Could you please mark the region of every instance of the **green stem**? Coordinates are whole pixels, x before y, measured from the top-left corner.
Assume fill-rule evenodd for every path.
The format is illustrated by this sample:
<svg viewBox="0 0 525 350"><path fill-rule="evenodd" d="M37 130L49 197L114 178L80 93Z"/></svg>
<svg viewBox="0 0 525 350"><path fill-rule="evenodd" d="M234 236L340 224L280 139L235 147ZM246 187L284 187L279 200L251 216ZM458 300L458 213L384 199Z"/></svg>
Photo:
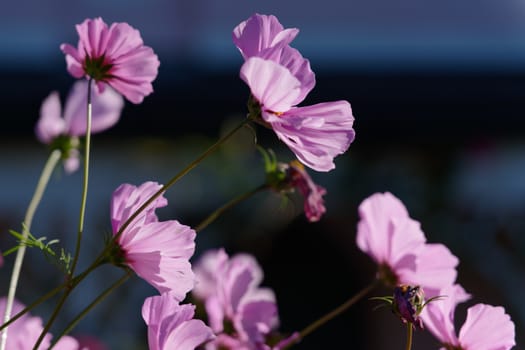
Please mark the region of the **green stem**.
<svg viewBox="0 0 525 350"><path fill-rule="evenodd" d="M217 209L213 212L205 219L201 223L196 226L195 231L198 232L205 228L214 221L227 210L233 207L242 201L247 199L253 195L269 187L265 184L264 184L250 191L238 196L234 198Z"/></svg>
<svg viewBox="0 0 525 350"><path fill-rule="evenodd" d="M51 153L43 169L37 184L35 191L25 214L22 235L23 237L22 242L27 239L31 228L33 218L37 208L42 198L52 173L61 158L61 150L54 150ZM26 246L22 243L17 252L12 272L4 314L3 323L9 321L13 305L15 299L16 291L25 254ZM6 326L2 333L0 345L0 350L5 350L7 339L8 328Z"/></svg>
<svg viewBox="0 0 525 350"><path fill-rule="evenodd" d="M89 313L94 307L104 299L112 292L125 282L132 274L131 270L127 269L125 275L123 276L112 285L108 288L102 293L91 303L78 314L69 324L58 336L53 338L54 339L50 347L51 349L59 341L61 337L67 334L77 325L79 321Z"/></svg>
<svg viewBox="0 0 525 350"><path fill-rule="evenodd" d="M216 150L221 145L236 133L240 129L246 125L251 120L248 118L244 118L242 122L212 145L193 161L177 174L173 177L154 194L140 207L125 221L113 238L113 241L117 241L121 234L138 215L143 211L158 197L194 168L202 161ZM103 252L104 255L107 252Z"/></svg>
<svg viewBox="0 0 525 350"><path fill-rule="evenodd" d="M83 173L83 184L81 202L79 218L77 238L74 256L71 267L70 276L73 276L78 260L80 252L81 243L84 227L85 216L87 197L88 190L89 172L90 155L92 112L92 105L91 96L93 79L91 77L88 82L87 101L85 145Z"/></svg>
<svg viewBox="0 0 525 350"><path fill-rule="evenodd" d="M411 350L413 334L413 324L409 322L407 322L407 337L406 350Z"/></svg>
<svg viewBox="0 0 525 350"><path fill-rule="evenodd" d="M329 312L309 325L299 332L299 336L292 342L283 348L283 350L297 343L314 331L319 328L326 323L347 310L351 306L361 299L377 286L379 280L376 280L369 285L361 290L342 304L333 310Z"/></svg>

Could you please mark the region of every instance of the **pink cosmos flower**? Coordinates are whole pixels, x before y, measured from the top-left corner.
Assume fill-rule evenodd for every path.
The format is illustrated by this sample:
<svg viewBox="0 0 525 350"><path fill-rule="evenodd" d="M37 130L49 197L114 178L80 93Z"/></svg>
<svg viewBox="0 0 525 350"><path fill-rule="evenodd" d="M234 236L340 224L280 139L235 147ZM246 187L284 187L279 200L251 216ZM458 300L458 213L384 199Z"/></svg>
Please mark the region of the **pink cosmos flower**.
<svg viewBox="0 0 525 350"><path fill-rule="evenodd" d="M189 259L193 255L195 247L194 241L196 234L194 230L174 220L164 221L159 221L155 213L156 209L167 205L167 200L163 196L159 196L127 226L117 240L120 251L116 257L116 263L129 266L142 278L152 285L161 293L167 292L179 301L183 299L188 291L192 290L194 283L194 276ZM155 193L163 186L155 182L147 182L137 187L129 184L122 184L114 191L111 202L111 217L113 234L115 235L131 215Z"/></svg>
<svg viewBox="0 0 525 350"><path fill-rule="evenodd" d="M44 328L40 317L31 316L28 312L11 324L8 328L6 349L21 350L32 350ZM72 337L63 335L53 348L57 350L75 350L79 349L78 342ZM38 348L38 350L43 350L48 349L51 344L52 336L49 332L45 336L42 342ZM11 315L15 315L25 308L23 304L15 300L12 310ZM3 296L0 300L0 314L4 315L6 304L6 298Z"/></svg>
<svg viewBox="0 0 525 350"><path fill-rule="evenodd" d="M456 267L459 261L443 244L428 244L419 222L410 218L407 210L401 201L390 193L375 193L363 201L358 208L360 219L358 223L356 240L359 248L370 256L379 266L378 277L392 286L403 284L423 287L426 297L437 296L439 291L445 287L453 284L457 275Z"/></svg>
<svg viewBox="0 0 525 350"><path fill-rule="evenodd" d="M192 350L205 343L215 338L214 334L209 327L205 325L203 321L194 319L194 313L195 307L189 304L179 305L178 301L168 294L165 293L159 296L147 297L142 308L142 316L148 327L148 341L150 350L169 350L173 349L182 350Z"/></svg>
<svg viewBox="0 0 525 350"><path fill-rule="evenodd" d="M261 116L263 121L272 128L280 140L286 144L303 164L317 171L331 171L335 166L333 159L347 150L355 136L353 125L354 120L350 104L346 101L327 102L305 107L295 107L303 100L310 88L307 82L302 81L288 68L280 63L259 57L251 57L241 66L240 76L250 88L251 93L255 100L256 110L255 114ZM291 62L299 62L304 59L294 51L287 51L283 57Z"/></svg>
<svg viewBox="0 0 525 350"><path fill-rule="evenodd" d="M328 102L305 107L296 107L315 86L315 76L310 67L309 61L303 58L299 51L288 45L298 33L297 29L284 29L276 17L256 14L238 25L233 32L234 42L246 60L241 69L240 75L250 88L254 99L255 111L249 111L255 119L262 118L262 122L271 127L277 135L294 153L300 161L314 170L329 171L335 167L333 161L334 157L345 152L355 137L352 111L347 101Z"/></svg>
<svg viewBox="0 0 525 350"><path fill-rule="evenodd" d="M196 284L192 292L196 297L204 300L210 326L218 336L216 340L208 344L207 349L210 350L225 347L229 349L270 349L265 343L266 337L271 331L275 330L279 323L275 295L270 289L258 287L264 276L261 269L253 257L247 254L237 254L230 258L223 249L207 251L195 266ZM233 334L223 327L225 322L231 323L234 329Z"/></svg>
<svg viewBox="0 0 525 350"><path fill-rule="evenodd" d="M157 56L150 47L144 45L139 31L135 29L126 23L113 23L110 27L100 18L86 19L80 24L75 26L80 40L76 48L69 44L62 44L60 48L66 56L67 68L70 74L76 78L89 77L96 81L99 89L103 90L106 82L133 103L137 104L142 102L144 97L153 92L152 82L157 76L160 63Z"/></svg>
<svg viewBox="0 0 525 350"><path fill-rule="evenodd" d="M69 93L64 105L64 111L62 111L58 92L54 91L43 101L40 111L40 117L35 128L36 137L43 143L48 144L56 143L56 147L60 147L64 154L64 167L68 173L76 171L79 166L78 137L86 134L86 115L88 82L83 80L75 82ZM92 133L102 132L116 124L120 117L124 102L122 96L109 87L101 93L92 88L92 122L91 129Z"/></svg>
<svg viewBox="0 0 525 350"><path fill-rule="evenodd" d="M505 311L503 307L484 304L477 304L469 308L468 307L466 320L460 330L459 337L456 334L454 324L454 314L456 305L469 299L470 295L466 293L462 287L458 285L453 285L441 291L443 297L427 305L423 310L421 315L426 327L444 346L442 350L448 349L467 350L507 350L512 348L515 344L515 327L510 317Z"/></svg>

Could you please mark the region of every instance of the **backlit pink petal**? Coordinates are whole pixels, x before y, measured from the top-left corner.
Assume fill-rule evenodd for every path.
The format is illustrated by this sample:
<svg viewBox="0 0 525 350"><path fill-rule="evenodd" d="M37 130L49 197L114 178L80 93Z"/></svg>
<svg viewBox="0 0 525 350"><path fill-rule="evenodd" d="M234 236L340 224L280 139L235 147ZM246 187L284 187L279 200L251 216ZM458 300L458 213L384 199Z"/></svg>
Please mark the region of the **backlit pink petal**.
<svg viewBox="0 0 525 350"><path fill-rule="evenodd" d="M391 242L395 227L394 220L402 222L409 218L408 211L402 202L396 197L388 192L383 193L376 193L363 200L358 209L360 220L358 223L356 240L359 248L373 258L377 264L388 263L392 253L389 242ZM414 230L409 230L410 235L404 241L425 243L425 238L422 232L418 232Z"/></svg>
<svg viewBox="0 0 525 350"><path fill-rule="evenodd" d="M390 267L397 277L397 284L422 285L418 282L414 281L414 274L418 267L418 258L420 251L424 248L425 242L425 238L420 226L420 223L410 218L392 218L390 235L386 238L387 258L382 263Z"/></svg>
<svg viewBox="0 0 525 350"><path fill-rule="evenodd" d="M284 67L272 61L266 60L256 57L252 57L245 62L241 68L240 73L241 79L243 79L250 88L253 96L258 100L261 105L261 109L276 112L284 112L290 109L296 102L301 92L301 82L297 79Z"/></svg>
<svg viewBox="0 0 525 350"><path fill-rule="evenodd" d="M114 23L108 28L107 24L100 18L86 19L76 27L79 36L79 40L76 50L72 45L62 44L61 49L66 56L67 69L76 79L82 76L94 78L101 92L101 83L107 83L133 103L141 103L144 97L148 95L153 91L152 82L157 76L160 63L157 56L150 47L144 46L140 32L126 23Z"/></svg>
<svg viewBox="0 0 525 350"><path fill-rule="evenodd" d="M270 123L277 135L294 153L303 164L317 171L328 171L336 167L333 160L336 156L345 152L353 141L355 136L353 125L354 120L350 105L347 101L338 101L317 104L310 106L293 108L281 115L263 112L263 119Z"/></svg>
<svg viewBox="0 0 525 350"><path fill-rule="evenodd" d="M119 231L121 225L135 212L152 196L159 190L162 188L162 185L152 181L146 182L137 187L130 184L122 184L114 191L110 206L110 214L113 232ZM146 223L158 221L156 214L154 212L156 208L164 207L168 204L167 199L161 195L154 200L134 221L136 223L141 222Z"/></svg>
<svg viewBox="0 0 525 350"><path fill-rule="evenodd" d="M426 239L419 222L410 218L406 209L399 199L387 192L383 194L377 193L364 200L359 207L360 220L358 224L356 241L359 248L366 253L378 264L378 277L388 284L397 285L402 284L420 286L427 297L436 296L439 291L454 283L457 275L456 267L459 261L449 250L446 246L439 244L427 244Z"/></svg>
<svg viewBox="0 0 525 350"><path fill-rule="evenodd" d="M194 277L189 260L195 251L195 231L189 227L181 224L176 220L164 221L159 221L155 213L156 208L167 205L167 201L163 196L159 196L119 234L117 242L121 250L122 263L129 266L141 277L156 288L160 293L168 292L178 300L183 300L187 292L194 287ZM113 192L110 209L113 231L114 236L121 229L121 225L153 195L163 186L155 182L147 182L138 187L127 184L122 185Z"/></svg>
<svg viewBox="0 0 525 350"><path fill-rule="evenodd" d="M123 97L111 88L106 89L102 92L98 92L93 85L91 94L92 100L92 120L91 129L92 133L97 133L105 130L111 127L117 123L120 117L124 104ZM73 86L69 94L64 107L64 117L67 127L67 134L73 136L80 136L85 135L86 131L87 99L87 90L89 83L85 80L78 80Z"/></svg>
<svg viewBox="0 0 525 350"><path fill-rule="evenodd" d="M62 118L60 100L58 92L54 91L43 101L40 110L40 117L36 125L35 130L36 135L40 142L47 144L51 143L54 139L64 133L66 126L64 119Z"/></svg>
<svg viewBox="0 0 525 350"><path fill-rule="evenodd" d="M509 315L505 313L505 309L500 306L494 306L483 304L477 304L467 309L467 317L465 322L461 328L459 334L459 341L462 349L467 350L507 350L512 348L515 344L515 327Z"/></svg>
<svg viewBox="0 0 525 350"><path fill-rule="evenodd" d="M223 269L229 258L224 249L220 248L221 249L213 249L205 251L193 267L194 272L196 276L195 286L192 292L197 298L204 299L216 294L219 272Z"/></svg>
<svg viewBox="0 0 525 350"><path fill-rule="evenodd" d="M316 84L315 75L310 66L309 60L305 59L298 50L289 46L284 46L282 47L279 46L266 50L258 56L264 59L273 61L284 67L297 79L301 82L300 93L292 104L294 106L302 102L315 85Z"/></svg>
<svg viewBox="0 0 525 350"><path fill-rule="evenodd" d="M132 225L129 230L125 230L119 239L119 244L124 252L127 264L142 278L152 285L161 293L168 292L181 301L194 285L194 277L189 259L193 254L195 247L195 231L188 227L180 224L176 221L164 221L162 222L152 222L141 226L138 230ZM127 232L132 233L132 237L128 237Z"/></svg>
<svg viewBox="0 0 525 350"><path fill-rule="evenodd" d="M81 62L82 62L85 56L81 56L76 48L69 44L63 44L59 47L65 55L66 53L66 62L68 71L73 77L77 78L81 78L85 76L85 72Z"/></svg>
<svg viewBox="0 0 525 350"><path fill-rule="evenodd" d="M426 329L428 329L442 344L458 344L458 339L455 331L454 316L455 310L457 305L470 299L470 295L458 284L453 284L439 291L438 295L441 296L439 299L432 301L425 306L421 314Z"/></svg>
<svg viewBox="0 0 525 350"><path fill-rule="evenodd" d="M213 331L200 320L193 319L195 306L189 304L185 305L181 305L168 294L146 298L141 312L145 322L148 326L148 341L150 350L172 350L170 349L192 350L206 342L214 338Z"/></svg>
<svg viewBox="0 0 525 350"><path fill-rule="evenodd" d="M210 326L218 335L217 339L206 346L207 350L221 349L225 346L230 349L243 349L252 350L271 349L263 343L267 334L278 326L277 305L273 291L267 288L260 288L259 285L263 278L262 270L252 255L239 253L224 262L225 253L223 249L214 251L212 255L202 255L207 260L203 263L199 262L194 265L199 266L195 271L197 280L205 280L209 277L201 277L201 273L205 272L205 276L214 270L215 276L213 283L205 283L210 287L215 285L215 294L207 292L204 302ZM234 333L223 334L225 322L233 325ZM218 268L214 269L209 264L214 261L219 262Z"/></svg>
<svg viewBox="0 0 525 350"><path fill-rule="evenodd" d="M458 258L452 254L448 248L442 244L430 244L426 243L418 253L417 261L416 262L417 266L412 276L406 278L410 280L410 283L424 286L427 297L430 296L430 290L434 290L436 293L442 289L453 284L457 276L457 272L456 268L459 262Z"/></svg>
<svg viewBox="0 0 525 350"><path fill-rule="evenodd" d="M288 45L298 34L299 30L295 28L288 29L284 29L282 25L274 15L268 15L254 14L248 19L240 23L233 31L233 41L238 48L245 59L258 55L264 50L280 44Z"/></svg>

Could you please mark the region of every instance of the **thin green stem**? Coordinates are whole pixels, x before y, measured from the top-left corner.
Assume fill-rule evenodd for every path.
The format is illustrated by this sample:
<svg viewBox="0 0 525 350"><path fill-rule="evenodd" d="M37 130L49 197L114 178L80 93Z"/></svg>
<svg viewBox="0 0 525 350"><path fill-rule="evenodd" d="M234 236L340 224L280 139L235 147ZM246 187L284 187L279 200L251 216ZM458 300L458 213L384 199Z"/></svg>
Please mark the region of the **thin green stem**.
<svg viewBox="0 0 525 350"><path fill-rule="evenodd" d="M413 334L413 324L409 322L408 321L406 325L407 327L407 337L406 350L411 350Z"/></svg>
<svg viewBox="0 0 525 350"><path fill-rule="evenodd" d="M31 227L33 218L37 208L42 198L52 173L61 158L61 150L53 150L45 164L37 184L35 191L25 214L22 234L23 238L22 241L25 241L28 237ZM22 243L17 252L14 263L9 287L3 319L4 323L9 321L13 305L15 299L16 291L25 254L26 248L27 247ZM7 339L8 329L7 327L2 330L0 345L0 350L5 350Z"/></svg>
<svg viewBox="0 0 525 350"><path fill-rule="evenodd" d="M154 194L140 207L125 221L113 238L113 241L116 241L133 220L158 197L194 168L202 161L216 150L221 145L235 134L239 130L247 124L250 120L249 118L245 118L241 123L217 141L194 160L165 184ZM104 255L107 252L103 252Z"/></svg>
<svg viewBox="0 0 525 350"><path fill-rule="evenodd" d="M92 109L92 105L91 96L93 79L91 77L88 82L87 101L86 124L85 145L83 173L83 183L81 201L76 246L70 272L70 276L73 275L78 261L84 227L85 216L87 197L88 191L89 171L91 139Z"/></svg>
<svg viewBox="0 0 525 350"><path fill-rule="evenodd" d="M53 338L54 339L50 347L51 348L59 341L61 337L67 334L77 325L80 320L84 317L98 304L127 280L132 274L131 270L127 269L125 274L118 280L103 292L91 303L78 314L68 325L58 336Z"/></svg>
<svg viewBox="0 0 525 350"><path fill-rule="evenodd" d="M300 335L282 349L286 349L300 341L308 335L322 326L326 323L344 312L362 298L375 288L378 284L378 280L376 280L361 290L342 304L333 310L329 312L309 325L299 332Z"/></svg>
<svg viewBox="0 0 525 350"><path fill-rule="evenodd" d="M249 198L253 195L269 187L265 184L264 184L250 191L240 195L234 198L217 209L213 212L199 224L195 228L195 232L199 232L205 228L214 221L227 210L233 207L239 203Z"/></svg>

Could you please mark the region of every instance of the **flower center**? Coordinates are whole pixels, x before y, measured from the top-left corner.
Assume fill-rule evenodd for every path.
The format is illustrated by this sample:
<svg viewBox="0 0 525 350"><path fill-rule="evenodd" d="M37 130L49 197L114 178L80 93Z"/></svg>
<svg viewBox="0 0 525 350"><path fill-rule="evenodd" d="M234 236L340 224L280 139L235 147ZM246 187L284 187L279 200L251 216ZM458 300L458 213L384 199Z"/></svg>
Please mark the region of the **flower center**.
<svg viewBox="0 0 525 350"><path fill-rule="evenodd" d="M104 81L113 76L109 73L113 66L113 65L109 63L105 60L105 56L103 55L97 58L93 58L87 55L84 64L84 69L87 75L88 75L97 81Z"/></svg>

